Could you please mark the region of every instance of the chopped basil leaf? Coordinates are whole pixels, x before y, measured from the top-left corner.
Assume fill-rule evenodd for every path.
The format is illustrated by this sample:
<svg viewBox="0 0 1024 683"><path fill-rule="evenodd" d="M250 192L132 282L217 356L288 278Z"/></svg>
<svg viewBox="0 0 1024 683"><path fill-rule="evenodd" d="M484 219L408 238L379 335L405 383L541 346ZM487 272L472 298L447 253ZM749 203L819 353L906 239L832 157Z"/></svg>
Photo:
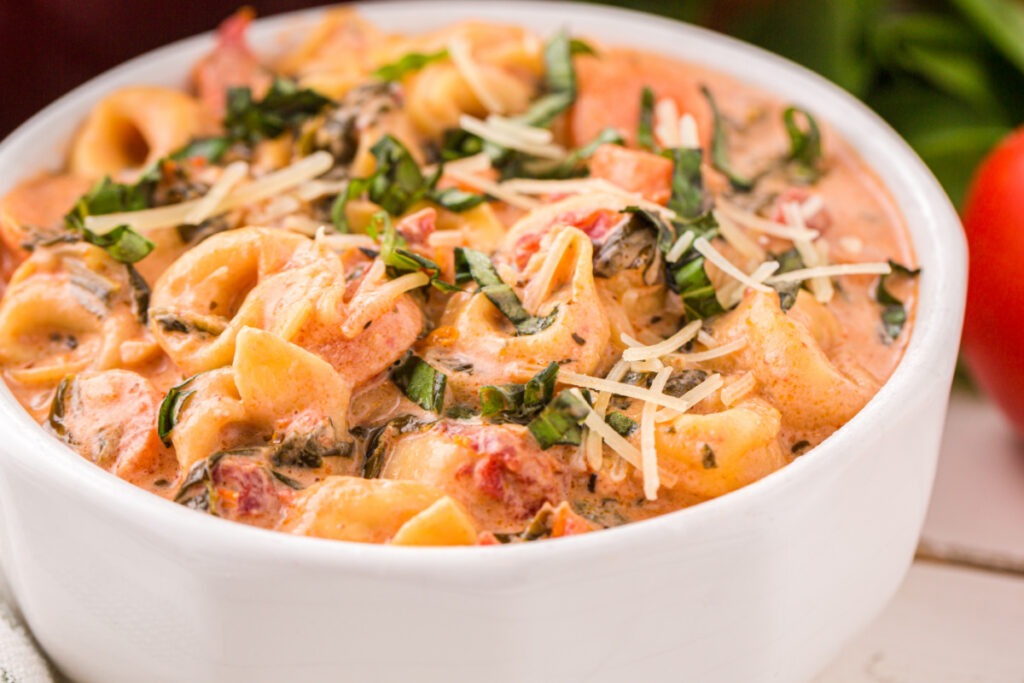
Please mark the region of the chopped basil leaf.
<svg viewBox="0 0 1024 683"><path fill-rule="evenodd" d="M702 459L703 469L716 469L718 466L716 456L714 451L709 444L704 444L702 451L703 458Z"/></svg>
<svg viewBox="0 0 1024 683"><path fill-rule="evenodd" d="M687 313L688 319L702 319L726 312L716 297L714 287L707 275L705 268L705 260L702 256L685 263L680 267L674 270L672 279L669 284L677 291L682 300Z"/></svg>
<svg viewBox="0 0 1024 683"><path fill-rule="evenodd" d="M431 53L408 53L395 62L380 67L372 73L373 77L383 81L398 81L408 74L421 69L430 63L444 59L448 57L447 48Z"/></svg>
<svg viewBox="0 0 1024 683"><path fill-rule="evenodd" d="M525 113L515 118L519 121L534 126L546 126L572 105L576 98L576 76L572 61L572 45L565 31L560 31L547 42L544 52L545 70L545 78L544 82L546 94L534 102Z"/></svg>
<svg viewBox="0 0 1024 683"><path fill-rule="evenodd" d="M447 292L462 291L459 287L440 280L441 269L438 263L404 248L406 241L398 232L387 213L381 210L372 217L368 230L368 234L379 241L381 247L379 257L387 267L389 277L394 278L407 273L424 272L430 277L429 284L440 291Z"/></svg>
<svg viewBox="0 0 1024 683"><path fill-rule="evenodd" d="M427 198L438 205L447 210L458 213L472 209L484 202L486 198L485 196L464 191L457 188L447 188L442 190L432 189L427 194Z"/></svg>
<svg viewBox="0 0 1024 683"><path fill-rule="evenodd" d="M784 111L783 119L790 142L789 160L793 174L798 181L804 183L813 183L821 176L820 166L822 158L821 137L819 128L815 120L807 111L791 106ZM798 115L802 116L806 124L806 129L802 128L797 121Z"/></svg>
<svg viewBox="0 0 1024 683"><path fill-rule="evenodd" d="M656 151L656 145L653 132L654 124L654 109L655 97L653 91L650 87L645 86L641 93L640 110L637 131L637 142L638 146L649 151Z"/></svg>
<svg viewBox="0 0 1024 683"><path fill-rule="evenodd" d="M485 385L478 390L482 416L492 421L525 424L529 421L552 400L559 366L557 362L551 362L545 369L539 372L525 384Z"/></svg>
<svg viewBox="0 0 1024 683"><path fill-rule="evenodd" d="M390 372L390 378L403 392L408 398L426 410L440 413L443 403L447 378L445 374L439 371L414 354L408 353Z"/></svg>
<svg viewBox="0 0 1024 683"><path fill-rule="evenodd" d="M157 421L157 434L165 446L171 446L170 434L180 419L181 412L184 408L189 398L195 393L195 389L187 389L196 376L188 378L181 383L171 388L159 406Z"/></svg>
<svg viewBox="0 0 1024 683"><path fill-rule="evenodd" d="M889 342L895 340L900 334L907 320L908 316L906 309L902 301L892 295L886 287L886 283L889 278L894 276L915 277L920 273L920 269L912 269L889 259L889 264L893 272L887 275L882 275L879 279L875 294L876 301L882 306L881 318L883 331Z"/></svg>
<svg viewBox="0 0 1024 683"><path fill-rule="evenodd" d="M489 257L482 252L470 248L458 247L454 250L455 274L455 281L458 286L471 280L479 286L479 292L485 295L514 326L518 334L525 335L535 334L549 327L557 317L557 307L544 317L532 316L527 312L513 289L501 279Z"/></svg>
<svg viewBox="0 0 1024 683"><path fill-rule="evenodd" d="M155 180L147 172L137 184L129 185L114 182L106 176L77 201L73 209L63 218L68 228L81 234L84 241L106 250L111 257L120 262L129 264L137 262L149 254L155 246L153 242L138 233L127 225L120 225L105 233L96 233L86 228L85 221L86 216L141 210L149 207L149 198Z"/></svg>
<svg viewBox="0 0 1024 683"><path fill-rule="evenodd" d="M589 408L567 390L563 390L526 426L544 451L557 444L577 445L581 444L582 429L580 425L586 416Z"/></svg>
<svg viewBox="0 0 1024 683"><path fill-rule="evenodd" d="M707 101L713 115L713 128L711 148L712 163L716 169L725 175L734 189L745 192L751 190L754 184L753 180L740 176L732 167L729 157L728 142L724 119L711 92L707 87L702 85L701 90Z"/></svg>
<svg viewBox="0 0 1024 683"><path fill-rule="evenodd" d="M219 163L233 142L228 137L211 137L209 138L201 138L193 140L183 147L169 155L172 160L178 161L201 158L213 163Z"/></svg>
<svg viewBox="0 0 1024 683"><path fill-rule="evenodd" d="M627 437L634 433L638 427L638 423L621 412L613 411L606 415L605 420L620 436Z"/></svg>
<svg viewBox="0 0 1024 683"><path fill-rule="evenodd" d="M780 307L783 312L790 310L795 303L799 291L804 284L800 282L789 282L769 285L779 293ZM777 274L781 274L804 268L804 261L796 248L792 248L780 254L773 257L780 265Z"/></svg>
<svg viewBox="0 0 1024 683"><path fill-rule="evenodd" d="M227 93L227 109L223 124L230 140L254 144L263 139L274 139L289 130L295 130L307 119L320 113L332 101L313 90L299 87L294 81L279 77L274 80L270 88L262 100L254 101L250 87L231 87Z"/></svg>
<svg viewBox="0 0 1024 683"><path fill-rule="evenodd" d="M441 175L440 170L429 178L424 177L418 164L406 147L397 138L385 134L370 150L376 161L376 171L369 177L351 179L344 192L339 194L332 205L331 214L332 222L339 231L348 232L349 228L345 211L348 202L366 193L371 201L379 205L390 214L395 216L403 214L416 202L422 199L434 201L446 209L458 212L467 210L481 203L484 197L455 189L437 190L435 186Z"/></svg>
<svg viewBox="0 0 1024 683"><path fill-rule="evenodd" d="M62 378L56 389L54 397L48 414L47 423L52 432L58 436L63 437L66 435L66 426L64 420L67 407L67 402L69 391L74 381L74 375L69 375Z"/></svg>
<svg viewBox="0 0 1024 683"><path fill-rule="evenodd" d="M699 218L709 211L709 201L704 192L701 171L703 155L700 148L673 148L661 154L673 161L673 169L670 199L667 204L668 208L675 212L678 216L687 221Z"/></svg>
<svg viewBox="0 0 1024 683"><path fill-rule="evenodd" d="M598 55L597 51L589 44L582 40L575 38L569 40L570 54L574 56L579 55Z"/></svg>
<svg viewBox="0 0 1024 683"><path fill-rule="evenodd" d="M99 234L86 230L83 234L84 241L104 249L113 258L121 263L130 264L136 263L145 257L155 248L155 244L147 238L141 235L127 225L120 225L106 233Z"/></svg>

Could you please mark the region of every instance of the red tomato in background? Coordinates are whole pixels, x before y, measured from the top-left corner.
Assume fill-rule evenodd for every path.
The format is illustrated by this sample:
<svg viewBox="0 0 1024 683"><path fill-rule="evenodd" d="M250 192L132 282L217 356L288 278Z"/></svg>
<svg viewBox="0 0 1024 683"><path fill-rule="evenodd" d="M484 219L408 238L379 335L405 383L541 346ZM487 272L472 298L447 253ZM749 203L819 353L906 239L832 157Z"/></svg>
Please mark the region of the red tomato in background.
<svg viewBox="0 0 1024 683"><path fill-rule="evenodd" d="M968 366L979 385L1002 409L1009 418L1020 436L1024 437L1024 127L1002 141L986 158L977 170L965 204L963 219L969 245L969 279L963 347Z"/></svg>

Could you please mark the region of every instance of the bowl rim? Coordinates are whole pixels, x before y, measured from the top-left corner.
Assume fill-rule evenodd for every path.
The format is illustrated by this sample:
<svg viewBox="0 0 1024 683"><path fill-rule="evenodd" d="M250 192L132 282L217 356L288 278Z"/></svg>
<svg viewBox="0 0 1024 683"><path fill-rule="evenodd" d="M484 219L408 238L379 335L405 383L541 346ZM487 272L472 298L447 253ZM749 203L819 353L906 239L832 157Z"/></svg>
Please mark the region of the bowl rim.
<svg viewBox="0 0 1024 683"><path fill-rule="evenodd" d="M403 547L345 542L285 534L195 513L122 480L84 460L33 421L4 384L0 392L0 424L6 427L8 443L0 449L0 459L52 489L59 489L128 524L140 525L177 549L259 561L267 566L279 563L372 572L378 575L409 576L431 572L440 577L456 566L464 579L466 566L486 571L474 573L482 584L503 581L505 573L536 565L587 562L610 552L621 553L732 515L754 514L775 495L812 483L819 470L838 467L844 456L856 457L857 437L914 397L919 382L933 373L934 362L959 338L966 284L966 246L957 214L932 174L911 149L882 119L847 92L803 67L742 41L675 20L635 11L584 3L531 0L486 4L463 0L436 2L389 0L366 5L353 4L361 14L382 25L411 12L427 26L467 17L518 24L569 25L580 35L594 34L594 26L627 37L634 28L695 45L685 57L676 49L669 57L705 64L748 84L758 75L776 76L771 92L786 95L811 109L844 113L823 117L870 166L893 195L906 222L912 247L924 269L919 283L916 318L903 358L876 395L848 422L809 453L764 478L715 499L654 518L542 544L515 544L484 550L474 547ZM0 144L0 174L16 167L22 149L45 139L46 127L63 117L66 109L94 101L146 66L210 48L213 30L147 52L78 86L23 123ZM261 18L252 25L253 43L266 42L299 24L309 25L331 7L321 7ZM637 38L606 42L644 49Z"/></svg>

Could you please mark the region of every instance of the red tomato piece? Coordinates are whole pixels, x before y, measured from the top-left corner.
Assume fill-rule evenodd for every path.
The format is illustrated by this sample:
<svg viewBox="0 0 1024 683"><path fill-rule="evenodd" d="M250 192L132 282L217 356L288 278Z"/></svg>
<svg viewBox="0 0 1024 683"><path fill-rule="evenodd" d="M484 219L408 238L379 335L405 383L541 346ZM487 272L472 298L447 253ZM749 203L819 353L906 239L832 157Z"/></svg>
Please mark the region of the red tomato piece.
<svg viewBox="0 0 1024 683"><path fill-rule="evenodd" d="M964 225L969 245L969 278L963 349L969 367L976 381L1007 415L1020 435L1024 436L1024 293L1024 279L1018 274L1024 257L1024 127L1013 133L991 152L977 170L963 210Z"/></svg>

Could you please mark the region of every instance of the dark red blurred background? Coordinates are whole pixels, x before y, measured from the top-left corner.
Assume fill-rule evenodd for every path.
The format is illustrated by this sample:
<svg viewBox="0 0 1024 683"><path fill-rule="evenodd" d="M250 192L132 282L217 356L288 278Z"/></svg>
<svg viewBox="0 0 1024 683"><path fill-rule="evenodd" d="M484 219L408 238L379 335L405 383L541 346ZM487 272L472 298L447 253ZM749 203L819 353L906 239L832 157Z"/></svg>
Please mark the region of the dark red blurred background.
<svg viewBox="0 0 1024 683"><path fill-rule="evenodd" d="M241 5L253 6L260 16L324 4L324 0L211 0L204 1L158 0L0 0L0 138L54 99L97 74L132 57L169 42L211 29Z"/></svg>

